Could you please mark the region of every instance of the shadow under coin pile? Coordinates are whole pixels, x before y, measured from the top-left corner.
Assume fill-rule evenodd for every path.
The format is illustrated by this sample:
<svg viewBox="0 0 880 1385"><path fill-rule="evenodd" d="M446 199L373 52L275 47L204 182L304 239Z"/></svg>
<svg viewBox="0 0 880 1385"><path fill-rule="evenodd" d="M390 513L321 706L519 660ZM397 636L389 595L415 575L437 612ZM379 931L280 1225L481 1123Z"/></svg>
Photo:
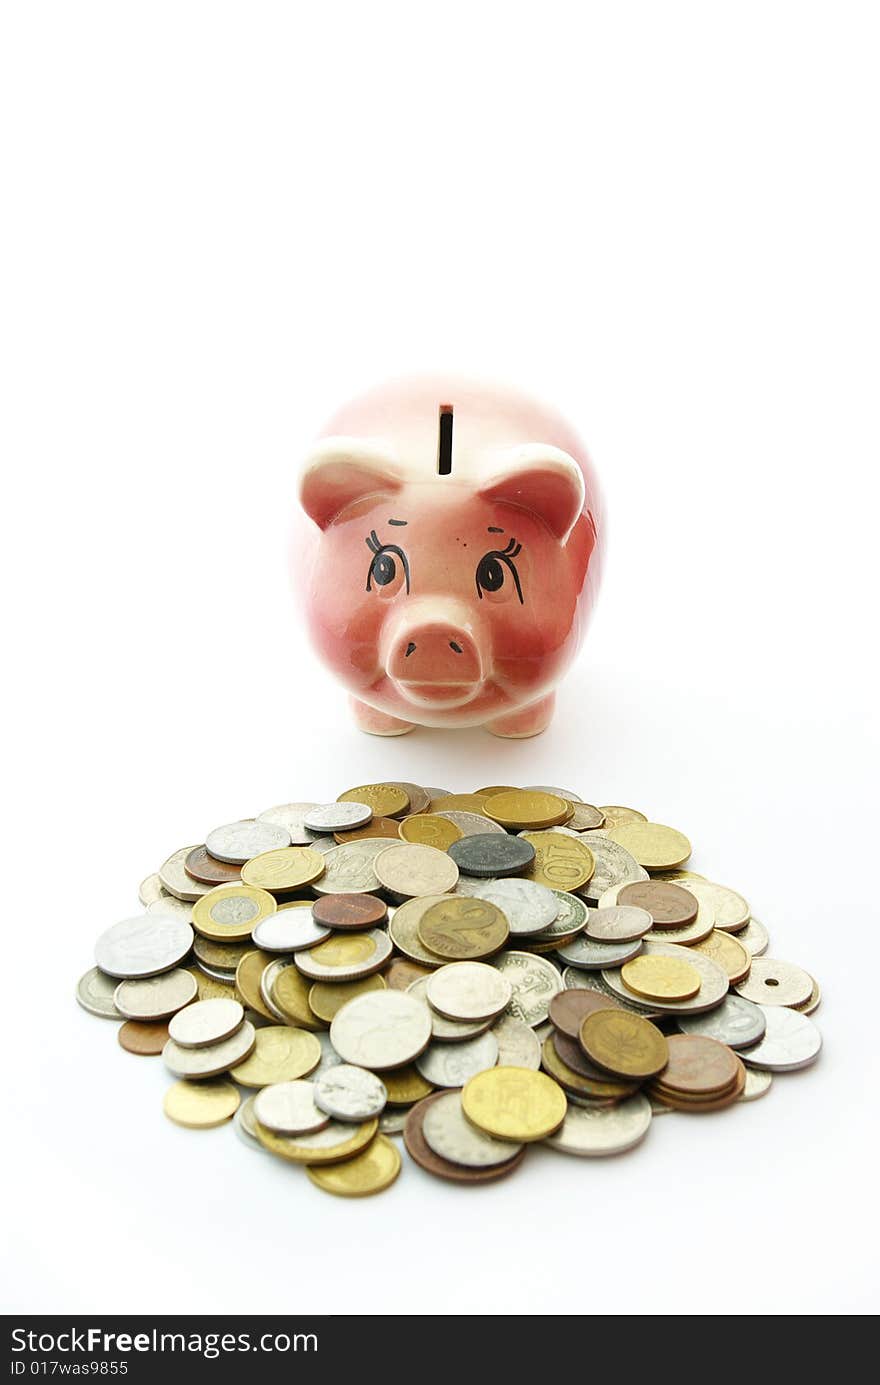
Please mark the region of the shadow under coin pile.
<svg viewBox="0 0 880 1385"><path fill-rule="evenodd" d="M776 1074L808 1066L821 1051L821 1035L809 1016L820 1002L819 984L800 966L766 956L768 934L740 893L685 868L692 848L684 834L620 805L589 805L568 789L498 786L457 794L408 782L350 788L333 803L289 803L211 830L203 842L177 850L139 888L143 912L110 926L96 942L95 965L78 983L77 1000L91 1015L120 1020L119 1045L133 1055L159 1055L176 1081L165 1093L164 1112L176 1125L205 1129L231 1120L246 1145L304 1167L312 1184L338 1196L362 1196L387 1189L401 1170L398 1134L413 1162L429 1174L462 1184L493 1181L518 1169L531 1144L583 1157L621 1153L641 1143L658 1113L707 1114L765 1095Z"/></svg>

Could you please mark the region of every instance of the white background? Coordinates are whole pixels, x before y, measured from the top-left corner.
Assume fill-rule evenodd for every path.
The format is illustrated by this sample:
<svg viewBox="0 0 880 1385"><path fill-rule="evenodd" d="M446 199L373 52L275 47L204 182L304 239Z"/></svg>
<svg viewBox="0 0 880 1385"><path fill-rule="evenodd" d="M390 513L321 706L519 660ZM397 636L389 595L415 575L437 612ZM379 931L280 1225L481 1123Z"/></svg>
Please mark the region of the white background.
<svg viewBox="0 0 880 1385"><path fill-rule="evenodd" d="M6 592L3 1063L7 1117L2 1148L6 1309L513 1313L845 1313L875 1308L877 1111L876 652L878 445L877 10L869 4L799 4L233 4L6 4L0 35L4 582ZM162 1065L122 1053L112 1026L77 1009L72 991L101 929L137 909L136 884L169 853L220 823L284 800L331 798L349 785L390 776L463 789L485 782L561 782L595 802L628 802L692 835L694 868L743 890L771 932L773 954L801 962L822 981L824 1053L813 1070L777 1080L768 1099L710 1118L664 1117L634 1155L598 1163L534 1151L516 1178L482 1191L435 1183L408 1161L393 1191L359 1204L320 1195L299 1171L246 1150L229 1129L191 1134L162 1118ZM595 623L546 736L512 744L473 731L374 741L352 729L341 690L314 663L287 586L285 554L297 456L326 412L355 388L391 372L440 364L508 378L552 399L580 425L604 482L610 520L609 562Z"/></svg>

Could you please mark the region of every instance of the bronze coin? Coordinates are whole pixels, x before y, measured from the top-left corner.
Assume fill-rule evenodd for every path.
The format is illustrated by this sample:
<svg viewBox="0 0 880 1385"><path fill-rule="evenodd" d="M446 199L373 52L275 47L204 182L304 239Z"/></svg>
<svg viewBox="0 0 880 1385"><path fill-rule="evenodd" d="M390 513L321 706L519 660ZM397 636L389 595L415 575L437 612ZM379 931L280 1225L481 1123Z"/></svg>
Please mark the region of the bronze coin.
<svg viewBox="0 0 880 1385"><path fill-rule="evenodd" d="M389 838L399 842L399 824L397 820L386 816L378 816L371 819L368 823L361 827L346 831L334 832L333 837L338 844L344 844L348 842L364 838Z"/></svg>
<svg viewBox="0 0 880 1385"><path fill-rule="evenodd" d="M613 1081L615 1086L622 1085L619 1080L611 1077L608 1072L597 1067L587 1058L577 1041L558 1031L552 1037L553 1045L561 1061L579 1075L597 1082L606 1083ZM635 1092L638 1088L639 1082L628 1084Z"/></svg>
<svg viewBox="0 0 880 1385"><path fill-rule="evenodd" d="M638 1087L638 1083L617 1080L607 1073L603 1073L600 1079L583 1076L568 1065L560 1056L556 1049L553 1035L549 1035L544 1041L541 1051L541 1065L545 1072L552 1078L568 1093L583 1097L619 1099L632 1094Z"/></svg>
<svg viewBox="0 0 880 1385"><path fill-rule="evenodd" d="M374 927L385 922L387 917L387 906L383 901L370 894L340 893L325 895L316 900L312 907L312 918L318 923L336 930L360 930Z"/></svg>
<svg viewBox="0 0 880 1385"><path fill-rule="evenodd" d="M655 927L659 929L685 927L696 919L698 908L697 899L685 888L669 882L650 880L626 884L617 894L617 904L642 908L651 914Z"/></svg>
<svg viewBox="0 0 880 1385"><path fill-rule="evenodd" d="M395 957L382 974L387 988L405 991L415 981L431 975L431 970L407 959Z"/></svg>
<svg viewBox="0 0 880 1385"><path fill-rule="evenodd" d="M588 989L577 988L564 990L554 995L550 1002L549 1017L552 1023L561 1034L573 1039L578 1039L582 1022L586 1015L602 1009L623 1009L616 1000L606 994Z"/></svg>
<svg viewBox="0 0 880 1385"><path fill-rule="evenodd" d="M733 1051L721 1042L703 1035L672 1035L667 1039L668 1063L662 1074L662 1090L680 1096L711 1096L725 1093L737 1077L739 1061Z"/></svg>
<svg viewBox="0 0 880 1385"><path fill-rule="evenodd" d="M425 1116L432 1103L448 1095L448 1092L439 1092L423 1098L408 1113L403 1131L404 1144L413 1161L430 1174L455 1182L465 1184L480 1184L490 1182L503 1177L517 1168L525 1156L527 1148L525 1144L506 1162L486 1168L473 1168L456 1164L434 1153L424 1139L422 1128Z"/></svg>
<svg viewBox="0 0 880 1385"><path fill-rule="evenodd" d="M168 1022L151 1022L127 1021L118 1029L118 1042L128 1052L141 1056L156 1056L161 1054L169 1038Z"/></svg>
<svg viewBox="0 0 880 1385"><path fill-rule="evenodd" d="M739 1098L744 1090L746 1078L746 1069L738 1057L734 1055L737 1065L737 1070L734 1080L727 1090L721 1093L697 1099L677 1093L671 1093L663 1089L655 1090L655 1083L646 1089L648 1095L675 1110L691 1113L707 1113L720 1110L735 1103Z"/></svg>
<svg viewBox="0 0 880 1385"><path fill-rule="evenodd" d="M184 870L191 878L201 883L212 884L241 883L241 865L221 861L210 855L205 846L201 844L189 852L184 862Z"/></svg>

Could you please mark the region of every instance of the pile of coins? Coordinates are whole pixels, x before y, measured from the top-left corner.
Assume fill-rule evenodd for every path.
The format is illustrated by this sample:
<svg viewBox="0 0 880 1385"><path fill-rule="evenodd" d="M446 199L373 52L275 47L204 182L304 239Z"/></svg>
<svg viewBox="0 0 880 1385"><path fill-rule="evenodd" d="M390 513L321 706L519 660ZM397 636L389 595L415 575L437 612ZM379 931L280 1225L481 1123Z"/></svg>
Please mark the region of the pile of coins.
<svg viewBox="0 0 880 1385"><path fill-rule="evenodd" d="M775 1074L805 1067L818 1056L822 1040L809 1015L819 1004L819 984L800 966L767 957L768 934L740 893L686 869L692 845L682 833L617 804L595 807L565 788L492 786L459 794L409 783L383 783L350 788L333 803L289 803L210 831L202 843L175 851L139 888L144 913L111 926L95 944L96 966L79 981L77 999L92 1014L120 1020L119 1043L132 1054L159 1054L176 1081L165 1094L164 1113L177 1124L204 1129L230 1120L247 1145L305 1167L310 1180L326 1192L355 1197L384 1190L401 1170L398 1133L413 1161L434 1176L468 1184L496 1179L518 1168L530 1143L583 1157L619 1153L642 1141L656 1114L712 1112L765 1095Z"/></svg>

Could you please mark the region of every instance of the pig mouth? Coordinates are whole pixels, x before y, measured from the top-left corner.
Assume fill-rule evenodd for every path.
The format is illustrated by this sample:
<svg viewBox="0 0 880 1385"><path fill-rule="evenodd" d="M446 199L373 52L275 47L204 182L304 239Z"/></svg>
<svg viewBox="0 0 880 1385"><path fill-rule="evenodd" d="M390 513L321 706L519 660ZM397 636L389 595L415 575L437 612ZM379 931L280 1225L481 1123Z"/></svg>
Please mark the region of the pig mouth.
<svg viewBox="0 0 880 1385"><path fill-rule="evenodd" d="M392 678L391 680L403 698L412 704L425 707L438 706L451 707L464 705L475 698L483 686L483 680L456 681L452 680L434 681L415 680Z"/></svg>

